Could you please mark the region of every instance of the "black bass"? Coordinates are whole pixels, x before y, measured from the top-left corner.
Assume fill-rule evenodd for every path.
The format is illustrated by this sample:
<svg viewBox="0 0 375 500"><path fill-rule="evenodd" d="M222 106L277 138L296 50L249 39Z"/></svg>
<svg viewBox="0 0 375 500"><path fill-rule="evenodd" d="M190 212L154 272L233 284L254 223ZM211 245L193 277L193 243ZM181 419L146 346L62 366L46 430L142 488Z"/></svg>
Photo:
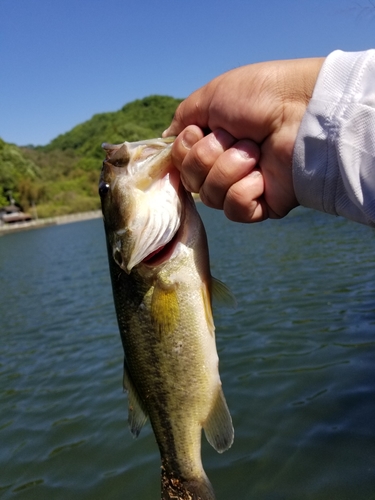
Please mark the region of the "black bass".
<svg viewBox="0 0 375 500"><path fill-rule="evenodd" d="M148 416L160 450L162 467L162 499L199 500L211 500L215 498L212 487L203 469L201 458L201 433L202 427L210 444L219 452L227 450L233 442L233 426L220 381L211 304L212 287L219 288L219 294L226 294L225 286L211 278L206 234L192 197L182 186L178 172L173 166L171 160L172 139L157 139L116 145L103 144L107 156L103 164L99 185L108 251L109 264L116 312L125 355L124 368L124 387L128 393L130 431L137 437Z"/></svg>

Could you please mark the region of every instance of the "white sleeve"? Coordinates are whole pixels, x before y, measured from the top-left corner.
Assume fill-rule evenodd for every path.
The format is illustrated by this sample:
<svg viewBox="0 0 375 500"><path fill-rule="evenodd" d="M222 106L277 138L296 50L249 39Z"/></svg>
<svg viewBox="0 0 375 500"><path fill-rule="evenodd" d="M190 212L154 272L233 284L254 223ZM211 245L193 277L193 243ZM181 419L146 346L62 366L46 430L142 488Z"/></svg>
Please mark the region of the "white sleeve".
<svg viewBox="0 0 375 500"><path fill-rule="evenodd" d="M349 219L375 227L375 49L362 52L353 52L345 53L337 50L329 55L322 66L313 94L301 123L295 144L293 160L293 180L297 200L301 205L336 215L341 215Z"/></svg>

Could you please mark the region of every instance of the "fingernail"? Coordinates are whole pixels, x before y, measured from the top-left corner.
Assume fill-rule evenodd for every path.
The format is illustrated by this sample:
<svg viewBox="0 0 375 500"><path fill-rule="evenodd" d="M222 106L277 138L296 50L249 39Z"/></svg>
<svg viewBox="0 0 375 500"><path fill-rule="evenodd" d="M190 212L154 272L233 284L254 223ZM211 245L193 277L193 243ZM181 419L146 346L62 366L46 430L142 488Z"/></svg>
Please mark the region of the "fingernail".
<svg viewBox="0 0 375 500"><path fill-rule="evenodd" d="M181 141L182 145L187 149L190 150L194 144L198 141L196 134L189 130L186 130L183 134Z"/></svg>
<svg viewBox="0 0 375 500"><path fill-rule="evenodd" d="M245 150L241 148L238 148L237 151L239 155L243 158L247 160L248 159L250 158L250 154Z"/></svg>
<svg viewBox="0 0 375 500"><path fill-rule="evenodd" d="M167 128L167 129L163 131L162 136L164 138L169 136L169 132L168 134L169 128Z"/></svg>
<svg viewBox="0 0 375 500"><path fill-rule="evenodd" d="M257 169L255 169L251 171L248 175L249 177L254 178L254 179L259 177L262 176L261 172Z"/></svg>

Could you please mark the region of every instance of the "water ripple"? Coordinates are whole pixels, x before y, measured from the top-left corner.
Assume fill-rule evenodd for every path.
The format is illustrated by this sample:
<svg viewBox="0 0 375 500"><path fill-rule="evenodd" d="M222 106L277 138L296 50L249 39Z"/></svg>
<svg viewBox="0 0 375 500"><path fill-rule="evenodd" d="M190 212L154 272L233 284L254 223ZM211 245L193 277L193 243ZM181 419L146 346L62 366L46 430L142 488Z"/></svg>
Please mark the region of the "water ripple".
<svg viewBox="0 0 375 500"><path fill-rule="evenodd" d="M375 397L375 268L374 263L375 233L365 227L300 209L282 221L272 221L250 226L230 223L219 213L200 206L206 224L211 251L212 273L228 285L237 298L237 309L214 308L222 381L235 426L235 443L226 454L217 455L203 439L203 460L219 500L237 498L263 500L341 500L345 498L368 500L373 496L375 471ZM127 401L122 389L122 350L113 307L102 224L100 219L4 236L0 240L0 470L0 497L5 500L44 498L62 500L72 497L78 500L120 499L145 500L156 498L160 489L159 454L150 426L146 425L138 439L134 441L127 427Z"/></svg>

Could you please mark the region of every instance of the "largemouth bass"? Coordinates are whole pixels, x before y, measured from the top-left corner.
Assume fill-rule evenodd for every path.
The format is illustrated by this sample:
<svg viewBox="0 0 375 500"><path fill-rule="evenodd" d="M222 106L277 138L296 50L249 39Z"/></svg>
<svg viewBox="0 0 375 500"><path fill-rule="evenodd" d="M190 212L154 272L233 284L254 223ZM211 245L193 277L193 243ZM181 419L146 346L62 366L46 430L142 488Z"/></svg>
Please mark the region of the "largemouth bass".
<svg viewBox="0 0 375 500"><path fill-rule="evenodd" d="M117 145L103 144L107 156L103 164L99 185L108 251L109 264L116 312L125 355L124 368L124 387L128 393L128 419L133 436L137 436L149 416L161 455L162 483L162 499L199 500L211 500L215 498L212 487L203 469L201 458L201 433L202 427L210 444L219 452L226 451L233 442L233 426L220 381L211 303L212 287L216 287L221 295L227 293L222 283L214 281L210 274L208 249L205 231L191 195L182 186L178 172L173 166L171 160L172 139L157 139Z"/></svg>

